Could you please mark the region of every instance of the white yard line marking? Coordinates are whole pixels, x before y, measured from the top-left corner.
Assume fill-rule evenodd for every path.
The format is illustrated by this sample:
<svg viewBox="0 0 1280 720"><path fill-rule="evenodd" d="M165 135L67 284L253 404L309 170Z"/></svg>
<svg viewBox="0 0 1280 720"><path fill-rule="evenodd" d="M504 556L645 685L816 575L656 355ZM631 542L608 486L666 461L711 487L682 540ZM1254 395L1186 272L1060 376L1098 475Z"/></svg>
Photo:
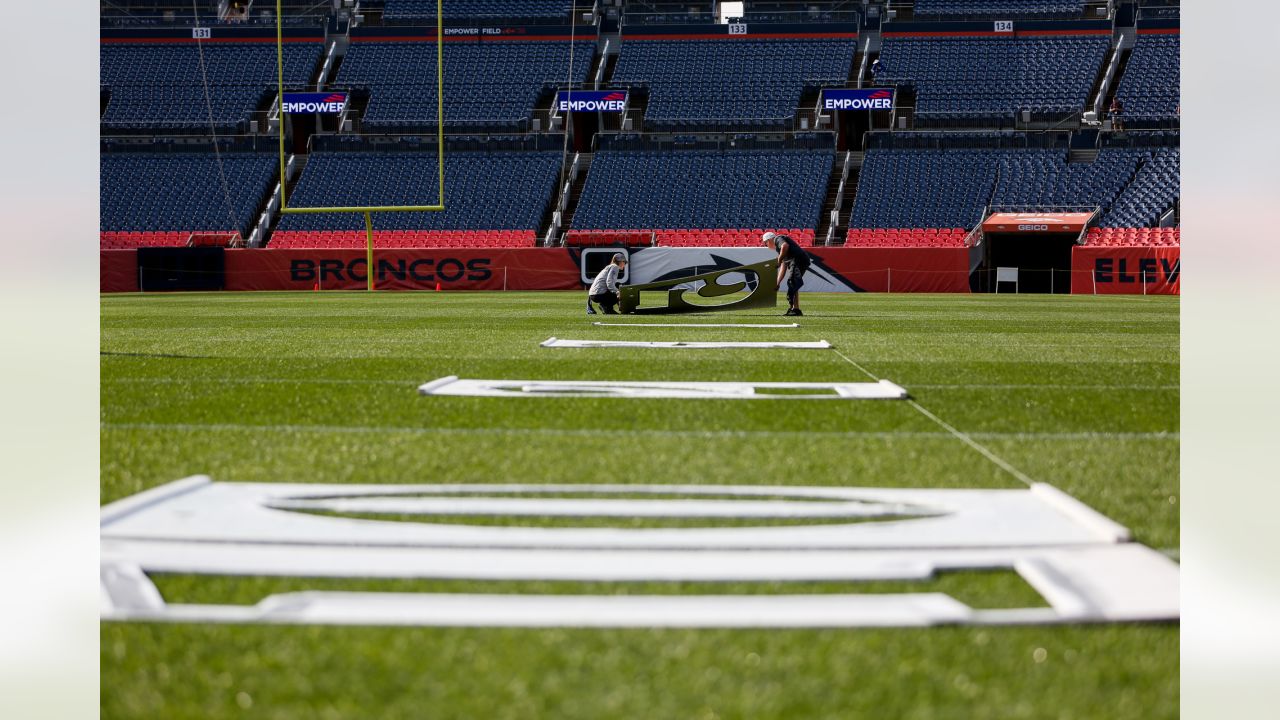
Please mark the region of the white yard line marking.
<svg viewBox="0 0 1280 720"><path fill-rule="evenodd" d="M856 438L889 440L908 439L950 439L955 437L951 432L896 431L725 431L603 430L590 428L489 428L376 426L355 425L351 426L288 424L196 423L131 423L103 422L100 426L104 429L192 432L250 431L255 432L301 432L347 434L374 434L385 433L431 435L530 435L580 437L651 437L662 438L681 437L725 439L758 437L827 438ZM1144 432L1122 433L1087 432L1065 433L973 433L970 437L999 440L1030 441L1147 440L1176 441L1180 439L1180 433Z"/></svg>
<svg viewBox="0 0 1280 720"><path fill-rule="evenodd" d="M907 403L933 422L1007 472L1020 481L1030 486L1037 484L1034 480L1018 469L976 441L969 435L960 431L926 409L913 399L908 398ZM837 349L835 353L862 372L876 381L881 379Z"/></svg>
<svg viewBox="0 0 1280 720"><path fill-rule="evenodd" d="M975 441L968 435L950 425L912 399L907 399L910 405L976 451L986 457L1001 468L1029 486L1036 485L1035 481L1012 465L985 447Z"/></svg>
<svg viewBox="0 0 1280 720"><path fill-rule="evenodd" d="M104 378L103 383L138 384L175 384L190 383L219 384L348 384L357 385L380 384L405 386L417 384L420 380L394 379L351 379L252 377L218 377L200 376L187 378L177 377L147 378L143 377L122 377ZM1002 390L1060 390L1111 391L1171 391L1180 390L1180 385L1082 385L1060 384L914 384L910 387L922 389L954 389L958 390L979 389Z"/></svg>

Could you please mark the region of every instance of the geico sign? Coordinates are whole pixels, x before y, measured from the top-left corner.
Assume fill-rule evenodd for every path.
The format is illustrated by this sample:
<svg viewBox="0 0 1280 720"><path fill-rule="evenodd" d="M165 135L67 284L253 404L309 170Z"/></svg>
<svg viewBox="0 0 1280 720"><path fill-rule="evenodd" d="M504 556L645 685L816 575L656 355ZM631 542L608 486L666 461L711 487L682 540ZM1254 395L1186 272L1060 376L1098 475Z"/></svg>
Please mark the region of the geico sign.
<svg viewBox="0 0 1280 720"><path fill-rule="evenodd" d="M492 277L491 262L490 258L476 258L464 261L460 259L446 257L441 259L431 258L388 260L384 259L377 262L376 280L383 281L392 278L403 281L411 280L425 283L429 282L484 281ZM290 280L296 282L329 282L356 281L363 282L367 280L367 261L359 257L348 262L341 259L294 259L290 261Z"/></svg>
<svg viewBox="0 0 1280 720"><path fill-rule="evenodd" d="M1050 229L1048 225L1029 225L1026 224L1022 225L1018 225L1017 229L1020 231L1047 231Z"/></svg>

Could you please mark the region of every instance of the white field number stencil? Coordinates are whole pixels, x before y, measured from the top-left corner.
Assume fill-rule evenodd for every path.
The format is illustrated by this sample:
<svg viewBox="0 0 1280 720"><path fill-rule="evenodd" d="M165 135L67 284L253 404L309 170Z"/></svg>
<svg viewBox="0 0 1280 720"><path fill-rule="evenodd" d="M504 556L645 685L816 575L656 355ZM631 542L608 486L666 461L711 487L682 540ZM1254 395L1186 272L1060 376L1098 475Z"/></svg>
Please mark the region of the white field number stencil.
<svg viewBox="0 0 1280 720"><path fill-rule="evenodd" d="M601 322L597 321L592 325L614 327L651 327L674 328L799 328L799 323L781 323L777 324L747 323L653 323Z"/></svg>
<svg viewBox="0 0 1280 720"><path fill-rule="evenodd" d="M810 400L900 400L909 397L905 389L889 381L845 383L727 382L591 381L461 379L456 376L446 376L421 385L418 393L428 396L517 397L599 397L645 399Z"/></svg>
<svg viewBox="0 0 1280 720"><path fill-rule="evenodd" d="M622 341L600 340L574 340L551 337L541 343L540 347L553 348L657 348L680 349L727 349L731 348L752 349L829 349L833 347L826 340L812 341L726 341L721 342L703 341Z"/></svg>
<svg viewBox="0 0 1280 720"><path fill-rule="evenodd" d="M113 503L101 509L101 616L104 620L313 624L550 627L839 627L1176 620L1179 616L1178 565L1158 552L1128 541L1128 531L1051 486L1039 484L1027 489L898 489L767 486L518 484L468 485L368 485L225 483L196 475ZM1045 598L1050 607L977 611L943 593L796 595L557 595L345 592L302 592L270 596L253 606L167 604L147 573L179 573L240 576L463 579L485 581L671 582L757 582L927 580L940 570L1013 569ZM634 529L601 527L528 527L431 522L433 516L486 518L545 516L569 524L579 518L665 518L706 521L707 527ZM715 526L721 520L788 519L788 526ZM342 516L350 513L422 516L423 522L384 521Z"/></svg>

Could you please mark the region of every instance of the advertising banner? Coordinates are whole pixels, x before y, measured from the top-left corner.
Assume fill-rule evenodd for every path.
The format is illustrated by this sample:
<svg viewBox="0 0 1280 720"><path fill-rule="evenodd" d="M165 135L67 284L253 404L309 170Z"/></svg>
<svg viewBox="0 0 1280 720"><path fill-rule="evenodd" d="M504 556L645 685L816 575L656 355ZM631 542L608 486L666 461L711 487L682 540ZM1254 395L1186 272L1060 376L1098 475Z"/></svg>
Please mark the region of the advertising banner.
<svg viewBox="0 0 1280 720"><path fill-rule="evenodd" d="M894 88L888 88L844 89L840 88L824 88L822 92L822 107L823 111L846 110L892 110L894 105Z"/></svg>
<svg viewBox="0 0 1280 720"><path fill-rule="evenodd" d="M288 92L284 93L283 112L287 114L340 114L345 110L347 103L347 93L343 92Z"/></svg>
<svg viewBox="0 0 1280 720"><path fill-rule="evenodd" d="M1078 246L1072 249L1072 294L1149 294L1180 295L1180 247L1102 247Z"/></svg>
<svg viewBox="0 0 1280 720"><path fill-rule="evenodd" d="M992 213L983 223L982 230L987 233L1025 234L1050 233L1080 233L1094 215L1090 212L1068 212L1066 213Z"/></svg>
<svg viewBox="0 0 1280 720"><path fill-rule="evenodd" d="M486 249L379 250L375 254L375 284L378 289L399 290L453 290L548 290L580 288L578 266L569 250L556 248ZM322 249L272 250L226 250L226 290L366 290L368 265L364 250L326 250Z"/></svg>
<svg viewBox="0 0 1280 720"><path fill-rule="evenodd" d="M610 90L598 91L574 90L572 91L558 91L554 107L559 113L572 112L600 112L617 113L625 111L628 97L626 90Z"/></svg>

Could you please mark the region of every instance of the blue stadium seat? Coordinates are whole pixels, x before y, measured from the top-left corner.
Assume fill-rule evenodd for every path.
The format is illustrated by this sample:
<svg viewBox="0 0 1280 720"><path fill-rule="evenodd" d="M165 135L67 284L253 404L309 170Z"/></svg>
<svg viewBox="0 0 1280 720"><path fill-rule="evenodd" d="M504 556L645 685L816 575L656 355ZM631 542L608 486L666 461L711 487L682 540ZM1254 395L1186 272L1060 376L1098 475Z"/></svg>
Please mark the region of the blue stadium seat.
<svg viewBox="0 0 1280 720"><path fill-rule="evenodd" d="M1112 44L1109 36L1082 36L1028 37L886 37L880 57L882 69L876 76L876 83L915 87L917 108L915 116L917 126L965 121L977 125L1012 120L1020 110L1031 110L1033 120L1051 120L1084 109L1089 93Z"/></svg>
<svg viewBox="0 0 1280 720"><path fill-rule="evenodd" d="M833 150L755 150L743 151L689 150L683 151L601 151L595 155L572 225L575 229L590 230L609 229L816 228L834 158Z"/></svg>
<svg viewBox="0 0 1280 720"><path fill-rule="evenodd" d="M239 231L243 237L248 237L259 209L276 184L278 175L278 156L271 154L222 153L220 158L212 154L172 153L125 153L102 153L100 160L100 231Z"/></svg>
<svg viewBox="0 0 1280 720"><path fill-rule="evenodd" d="M987 206L1015 206L1029 209L1074 206L1097 206L1104 210L1102 225L1132 227L1151 224L1176 201L1178 150L1170 148L1103 148L1093 163L1068 163L1067 150L1039 149L872 149L867 153L849 226L853 228L972 228L980 221Z"/></svg>
<svg viewBox="0 0 1280 720"><path fill-rule="evenodd" d="M561 153L554 151L530 152L446 152L446 211L438 212L381 213L376 217L379 230L538 230L541 219L551 201L561 164ZM434 151L393 153L313 152L291 197L290 205L298 207L392 205L432 205L438 198L438 164ZM279 231L356 230L365 227L359 214L285 214L278 226Z"/></svg>
<svg viewBox="0 0 1280 720"><path fill-rule="evenodd" d="M1086 3L1082 0L915 0L914 15L917 19L936 19L951 20L963 18L1025 19L1069 19L1082 17Z"/></svg>
<svg viewBox="0 0 1280 720"><path fill-rule="evenodd" d="M450 0L444 4L443 17L447 20L495 19L512 20L555 19L567 19L572 9L572 0ZM418 20L435 19L437 11L437 0L385 0L383 15L385 20Z"/></svg>
<svg viewBox="0 0 1280 720"><path fill-rule="evenodd" d="M445 124L452 129L479 131L525 130L539 96L568 81L584 83L592 63L595 41L559 42L513 41L445 42ZM335 88L369 92L369 101L363 120L363 129L376 132L396 132L433 128L437 125L436 42L353 41L336 78ZM568 73L571 46L574 62L572 77Z"/></svg>
<svg viewBox="0 0 1280 720"><path fill-rule="evenodd" d="M215 43L175 42L171 43L103 43L100 47L100 84L109 101L100 123L105 132L177 131L186 134L209 134L211 121L214 133L246 133L252 112L275 96L277 80L276 46L272 43ZM285 83L301 86L311 78L324 46L318 40L313 43L289 43L284 46Z"/></svg>
<svg viewBox="0 0 1280 720"><path fill-rule="evenodd" d="M1167 148L1155 148L1153 153L1141 155L1142 163L1132 180L1109 207L1100 223L1101 227L1145 227L1154 226L1163 214L1176 204L1180 196L1180 149Z"/></svg>
<svg viewBox="0 0 1280 720"><path fill-rule="evenodd" d="M627 40L625 35L612 83L649 93L644 125L650 130L680 130L704 128L789 129L804 88L845 83L857 48L854 39L790 40Z"/></svg>
<svg viewBox="0 0 1280 720"><path fill-rule="evenodd" d="M1115 95L1123 105L1122 117L1127 127L1138 127L1177 117L1180 100L1180 36L1139 34Z"/></svg>

